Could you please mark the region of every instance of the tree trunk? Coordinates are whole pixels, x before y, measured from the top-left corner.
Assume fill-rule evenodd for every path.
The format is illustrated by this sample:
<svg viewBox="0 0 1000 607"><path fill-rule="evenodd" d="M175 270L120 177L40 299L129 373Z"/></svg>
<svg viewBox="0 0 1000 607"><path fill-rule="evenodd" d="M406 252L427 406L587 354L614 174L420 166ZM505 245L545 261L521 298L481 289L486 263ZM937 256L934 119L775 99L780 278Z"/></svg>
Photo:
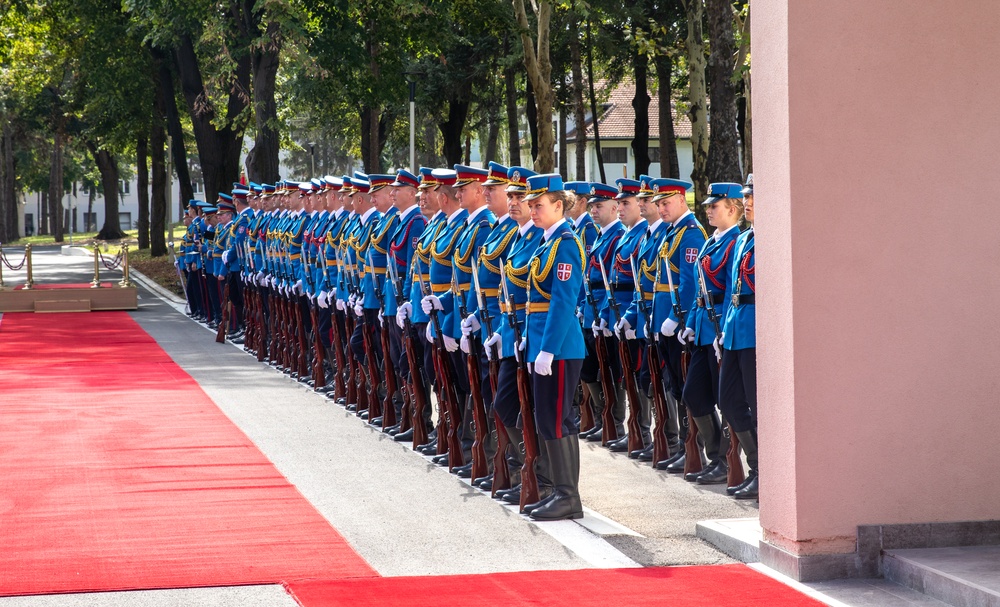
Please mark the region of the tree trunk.
<svg viewBox="0 0 1000 607"><path fill-rule="evenodd" d="M103 226L97 236L98 240L121 240L125 235L119 225L119 198L118 194L119 173L116 159L106 150L99 150L93 142L87 140L86 144L100 171L105 203L105 217Z"/></svg>
<svg viewBox="0 0 1000 607"><path fill-rule="evenodd" d="M587 180L586 169L586 121L583 88L582 60L579 37L580 33L580 17L573 9L569 16L569 35L572 81L571 90L575 127L575 180Z"/></svg>
<svg viewBox="0 0 1000 607"><path fill-rule="evenodd" d="M149 187L148 144L148 138L143 135L138 138L136 150L138 213L138 247L141 251L150 247L150 210Z"/></svg>
<svg viewBox="0 0 1000 607"><path fill-rule="evenodd" d="M707 225L703 210L699 203L707 196L709 180L707 170L709 147L707 115L707 92L705 74L704 36L702 22L704 15L704 0L682 0L686 12L687 24L687 33L685 41L689 71L689 118L692 129L691 139L693 162L692 179L695 191L696 213L703 224Z"/></svg>
<svg viewBox="0 0 1000 607"><path fill-rule="evenodd" d="M601 183L607 183L607 181L601 147L601 142L599 130L599 122L601 115L596 99L593 62L593 51L592 28L590 17L587 21L587 54L589 95L594 133L595 149L600 178Z"/></svg>
<svg viewBox="0 0 1000 607"><path fill-rule="evenodd" d="M508 67L504 73L508 135L508 166L521 166L520 151L520 137L517 102L517 89L516 76L517 72L514 67ZM509 38L504 37L504 55L508 57L510 53L509 44Z"/></svg>
<svg viewBox="0 0 1000 607"><path fill-rule="evenodd" d="M488 127L486 147L483 159L484 166L487 166L489 161L497 161L498 148L499 144L500 122L499 104L492 104L489 110L488 117Z"/></svg>
<svg viewBox="0 0 1000 607"><path fill-rule="evenodd" d="M9 242L15 240L20 236L18 227L16 189L15 160L13 146L13 134L11 125L5 114L0 119L0 242Z"/></svg>
<svg viewBox="0 0 1000 607"><path fill-rule="evenodd" d="M707 168L708 174L712 180L742 183L742 173L739 157L739 138L737 132L736 88L733 79L735 48L732 5L730 0L706 0L710 53L708 62L712 123Z"/></svg>
<svg viewBox="0 0 1000 607"><path fill-rule="evenodd" d="M96 221L94 218L94 203L96 199L97 189L96 184L91 184L88 193L88 205L87 210L88 218L85 222L85 231L87 232L96 231Z"/></svg>
<svg viewBox="0 0 1000 607"><path fill-rule="evenodd" d="M275 183L279 178L279 154L280 136L277 129L278 121L275 96L276 82L282 40L279 21L272 21L267 27L261 47L253 53L253 89L256 132L255 144L250 156L252 163L249 167L249 179L259 183Z"/></svg>
<svg viewBox="0 0 1000 607"><path fill-rule="evenodd" d="M175 170L178 180L180 192L180 209L190 200L194 198L194 191L189 171L184 134L176 102L174 80L169 64L167 55L158 49L152 48L154 63L159 74L158 86L160 102L162 102L166 117L167 131L171 139L171 152Z"/></svg>
<svg viewBox="0 0 1000 607"><path fill-rule="evenodd" d="M558 121L559 134L558 149L558 159L559 173L564 180L568 180L567 173L567 143L566 139L567 125L567 118L565 105L560 105Z"/></svg>
<svg viewBox="0 0 1000 607"><path fill-rule="evenodd" d="M633 57L633 62L635 85L635 92L632 102L635 114L634 123L634 137L631 144L634 160L634 178L638 179L639 175L648 174L650 162L649 157L649 117L648 112L650 101L648 90L648 58L646 54L641 52L634 52Z"/></svg>
<svg viewBox="0 0 1000 607"><path fill-rule="evenodd" d="M525 113L528 127L530 142L530 157L533 159L537 158L538 150L538 127L537 104L534 93L534 89L530 78L526 78L526 92Z"/></svg>
<svg viewBox="0 0 1000 607"><path fill-rule="evenodd" d="M467 133L465 139L464 154L464 158L463 163L467 166L471 164L471 135Z"/></svg>
<svg viewBox="0 0 1000 607"><path fill-rule="evenodd" d="M246 123L241 115L248 106L251 67L249 54L238 56L227 104L226 119L230 121L226 126L220 128L215 125L219 118L203 82L197 57L191 37L184 34L179 41L174 56L180 78L182 91L188 107L196 140L205 188L206 201L215 201L220 191L226 190L239 178L239 160Z"/></svg>
<svg viewBox="0 0 1000 607"><path fill-rule="evenodd" d="M166 231L166 219L168 215L166 190L168 186L165 157L165 133L161 121L155 121L150 136L150 144L152 176L152 192L150 226L149 225L151 257L160 257L167 254L165 231Z"/></svg>
<svg viewBox="0 0 1000 607"><path fill-rule="evenodd" d="M672 58L665 56L658 56L654 62L658 81L659 121L659 143L660 173L661 177L680 179L679 161L671 107L672 99L671 81L672 71Z"/></svg>
<svg viewBox="0 0 1000 607"><path fill-rule="evenodd" d="M469 102L452 98L449 102L448 120L439 124L443 140L443 152L448 166L462 163L463 151L463 134L470 106Z"/></svg>
<svg viewBox="0 0 1000 607"><path fill-rule="evenodd" d="M63 210L61 205L63 190L63 136L61 129L57 129L54 138L49 178L49 190L48 194L50 223L55 242L59 243L63 242Z"/></svg>
<svg viewBox="0 0 1000 607"><path fill-rule="evenodd" d="M752 135L751 75L749 66L743 67L750 52L750 10L748 4L746 18L739 22L738 26L741 31L741 43L734 67L735 74L742 78L742 106L740 110L740 117L739 132L741 136L743 171L744 175L748 175L753 172Z"/></svg>
<svg viewBox="0 0 1000 607"><path fill-rule="evenodd" d="M551 0L539 0L537 15L537 49L529 33L529 25L523 0L513 0L516 16L521 32L520 36L524 50L524 62L534 94L537 113L537 127L538 131L537 152L534 159L534 171L541 173L552 173L554 166L554 139L552 121L554 98L551 80L550 41L550 23L552 8Z"/></svg>
<svg viewBox="0 0 1000 607"><path fill-rule="evenodd" d="M39 235L47 235L51 233L49 227L50 223L49 219L51 211L48 204L49 192L50 191L46 190L39 193L40 199L39 205L41 214L38 232Z"/></svg>

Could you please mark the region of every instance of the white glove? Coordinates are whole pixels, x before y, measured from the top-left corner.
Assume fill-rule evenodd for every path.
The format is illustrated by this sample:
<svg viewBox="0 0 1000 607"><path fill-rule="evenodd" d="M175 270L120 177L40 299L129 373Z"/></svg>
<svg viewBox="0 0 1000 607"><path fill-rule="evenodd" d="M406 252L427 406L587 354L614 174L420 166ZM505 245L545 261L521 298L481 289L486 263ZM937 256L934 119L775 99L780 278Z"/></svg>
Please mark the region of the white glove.
<svg viewBox="0 0 1000 607"><path fill-rule="evenodd" d="M303 283L301 279L294 284L294 290L296 294L301 295L303 292Z"/></svg>
<svg viewBox="0 0 1000 607"><path fill-rule="evenodd" d="M621 318L615 327L615 332L619 339L633 340L636 339L636 334L627 319Z"/></svg>
<svg viewBox="0 0 1000 607"><path fill-rule="evenodd" d="M361 303L355 303L355 304L353 308L354 312L358 317L362 317L363 315L363 307Z"/></svg>
<svg viewBox="0 0 1000 607"><path fill-rule="evenodd" d="M443 311L443 307L438 296L432 295L427 295L421 299L421 307L424 313L429 315L434 309Z"/></svg>
<svg viewBox="0 0 1000 607"><path fill-rule="evenodd" d="M458 342L454 339L446 335L443 338L445 349L449 352L454 352L458 350L460 346Z"/></svg>
<svg viewBox="0 0 1000 607"><path fill-rule="evenodd" d="M310 302L311 303L315 303L315 295L311 292L306 294L307 297Z"/></svg>
<svg viewBox="0 0 1000 607"><path fill-rule="evenodd" d="M227 250L222 252L222 260L223 264L228 264L229 252L229 250Z"/></svg>
<svg viewBox="0 0 1000 607"><path fill-rule="evenodd" d="M338 295L337 288L335 287L330 290L328 298L328 302L332 302L336 300Z"/></svg>
<svg viewBox="0 0 1000 607"><path fill-rule="evenodd" d="M544 351L540 351L535 360L534 365L534 372L538 375L546 376L551 375L552 371L553 354Z"/></svg>
<svg viewBox="0 0 1000 607"><path fill-rule="evenodd" d="M380 308L377 316L380 327L384 325L384 317L382 312Z"/></svg>
<svg viewBox="0 0 1000 607"><path fill-rule="evenodd" d="M400 329L403 329L405 326L405 320L411 315L412 306L410 302L406 302L397 308L397 313L396 318L396 322Z"/></svg>
<svg viewBox="0 0 1000 607"><path fill-rule="evenodd" d="M607 325L603 319L599 319L594 321L591 326L592 332L595 338L599 337L603 333L603 328Z"/></svg>
<svg viewBox="0 0 1000 607"><path fill-rule="evenodd" d="M180 264L179 260L175 260L174 263L175 268L180 269Z"/></svg>
<svg viewBox="0 0 1000 607"><path fill-rule="evenodd" d="M664 321L661 326L660 331L661 334L667 337L672 336L675 332L678 326L678 322L668 317Z"/></svg>
<svg viewBox="0 0 1000 607"><path fill-rule="evenodd" d="M679 341L682 345L693 342L695 333L691 328L686 328L679 332L677 336Z"/></svg>
<svg viewBox="0 0 1000 607"><path fill-rule="evenodd" d="M515 347L515 358L519 363L523 354L521 353L525 350L526 344L525 339L522 337L517 343Z"/></svg>
<svg viewBox="0 0 1000 607"><path fill-rule="evenodd" d="M720 344L724 344L725 340L725 331L721 332L718 338L718 340Z"/></svg>
<svg viewBox="0 0 1000 607"><path fill-rule="evenodd" d="M722 353L721 341L718 335L713 342L713 347L715 351L716 355L718 361L721 361Z"/></svg>
<svg viewBox="0 0 1000 607"><path fill-rule="evenodd" d="M425 334L426 338L429 343L434 343L433 328L433 323L427 323Z"/></svg>
<svg viewBox="0 0 1000 607"><path fill-rule="evenodd" d="M584 317L584 314L582 310L580 309L578 309L576 313L576 317L580 320L582 321Z"/></svg>
<svg viewBox="0 0 1000 607"><path fill-rule="evenodd" d="M462 351L466 354L470 354L470 339L468 335L463 335L460 341L460 347Z"/></svg>
<svg viewBox="0 0 1000 607"><path fill-rule="evenodd" d="M481 330L481 325L475 314L470 314L461 322L461 328L463 336L466 337Z"/></svg>
<svg viewBox="0 0 1000 607"><path fill-rule="evenodd" d="M317 304L320 308L325 309L329 308L329 293L325 291L322 291L317 299Z"/></svg>
<svg viewBox="0 0 1000 607"><path fill-rule="evenodd" d="M337 299L335 305L337 309L343 312L346 312L346 306L344 300L340 299Z"/></svg>
<svg viewBox="0 0 1000 607"><path fill-rule="evenodd" d="M484 345L488 359L492 359L493 355L493 346L496 345L498 354L501 346L500 343L502 339L502 335L498 332L494 332L484 344Z"/></svg>
<svg viewBox="0 0 1000 607"><path fill-rule="evenodd" d="M357 302L357 295L355 294L351 294L348 299L347 302L348 307L353 308Z"/></svg>

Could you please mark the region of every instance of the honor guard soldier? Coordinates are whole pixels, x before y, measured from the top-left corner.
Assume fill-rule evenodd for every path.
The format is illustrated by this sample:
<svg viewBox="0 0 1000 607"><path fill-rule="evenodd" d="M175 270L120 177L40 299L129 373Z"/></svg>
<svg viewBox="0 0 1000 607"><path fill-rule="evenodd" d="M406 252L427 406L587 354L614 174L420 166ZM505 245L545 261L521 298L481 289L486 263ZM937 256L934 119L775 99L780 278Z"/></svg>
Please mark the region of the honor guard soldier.
<svg viewBox="0 0 1000 607"><path fill-rule="evenodd" d="M627 231L619 240L611 268L605 268L613 292L608 299L609 304L602 312L602 320L598 329L608 332L620 322L633 300L635 289L632 268L640 247L646 235L648 223L642 216L642 209L637 198L641 189L641 181L623 178L616 180L619 192L616 198L619 204L619 218ZM628 348L627 352L619 348L629 403L630 422L633 426L638 422L640 436L631 437L633 446L643 446L649 443L649 419L642 417L644 393L638 386L642 384L641 377L646 368L642 363L645 359L640 353L641 345L632 333L627 335L622 331L619 337ZM609 442L607 446L614 452L629 452L629 436L624 436L615 441ZM630 381L635 387L634 393L629 394ZM637 420L630 420L633 415Z"/></svg>
<svg viewBox="0 0 1000 607"><path fill-rule="evenodd" d="M217 215L218 209L214 206L206 206L202 208L205 219L205 228L202 234L203 244L201 251L202 262L203 266L210 313L211 318L207 326L211 329L216 329L221 321L221 312L220 293L216 263L216 239L218 219Z"/></svg>
<svg viewBox="0 0 1000 607"><path fill-rule="evenodd" d="M500 359L496 394L494 398L493 408L512 446L511 453L515 466L511 471L511 489L494 492L494 497L511 504L521 504L520 471L524 462L523 444L525 437L518 423L521 407L518 380L519 356L515 335L525 332L525 308L528 298L528 283L531 260L536 250L542 243L542 230L531 221L528 205L524 200L528 179L536 174L523 167L511 167L508 172L507 200L509 213L519 226L502 268L499 298L500 319L494 333L484 345L489 357L499 355ZM541 453L542 443L533 469L536 475L539 499L551 496L552 484L547 457Z"/></svg>
<svg viewBox="0 0 1000 607"><path fill-rule="evenodd" d="M201 271L200 258L196 250L200 244L200 235L198 229L199 200L190 200L187 207L185 217L186 230L182 239L181 254L181 262L186 272L186 291L192 318L200 322L208 319L208 312L206 308L199 275Z"/></svg>
<svg viewBox="0 0 1000 607"><path fill-rule="evenodd" d="M685 480L702 484L726 483L728 475L726 456L728 445L724 440L720 420L714 408L718 402L720 344L721 324L731 305L730 293L727 283L734 261L734 249L739 232L738 223L743 214L742 185L732 183L715 183L710 185L708 198L703 202L710 225L716 228L715 232L705 243L699 253L695 267L698 289L696 304L688 315L685 328L677 335L682 344L691 344L692 351L688 374L683 391L683 400L690 412L703 439L709 463L700 473L685 474Z"/></svg>
<svg viewBox="0 0 1000 607"><path fill-rule="evenodd" d="M651 182L655 193L653 201L657 206L661 218L669 227L660 249L656 288L653 303L653 325L660 333L658 344L661 357L664 362L663 378L670 418L668 437L671 456L653 464L656 468L676 472L684 471L685 457L683 442L687 434L686 410L680 407L684 378L682 371L682 357L686 355L678 340L670 339L694 305L697 291L694 264L707 236L704 229L687 206L686 195L692 184L681 180L662 178Z"/></svg>
<svg viewBox="0 0 1000 607"><path fill-rule="evenodd" d="M614 440L624 435L625 407L625 393L620 381L612 381L622 377L617 338L609 332L595 329L600 325L602 311L608 308L608 295L602 275L602 268L612 268L619 240L626 230L618 216L618 189L601 183L591 183L588 201L589 214L599 228L599 233L590 250L584 278L585 304L582 310L584 327L590 329L584 333L588 353L581 371L581 380L586 383L591 395L591 404L595 425L593 429L581 434L581 438L590 441L603 441L605 435ZM605 431L604 424L604 409L610 401L612 407L611 416L615 423Z"/></svg>
<svg viewBox="0 0 1000 607"><path fill-rule="evenodd" d="M755 303L754 217L753 178L751 173L743 189L745 218L751 226L737 237L728 286L731 297L731 305L724 319L722 343L723 349L720 376L719 405L746 455L749 473L743 483L726 490L737 499L758 499L757 405Z"/></svg>
<svg viewBox="0 0 1000 607"><path fill-rule="evenodd" d="M655 192L651 184L653 180L650 176L643 176L640 180L640 193L637 198L642 216L647 223L646 232L637 252L633 258L632 266L637 274L634 278L635 289L632 301L616 329L619 336L643 342L646 349L653 341L653 335L647 335L646 331L650 318L657 281L656 275L660 250L669 226L661 218L657 207L653 200ZM661 369L647 369L647 373L642 374L639 387L640 397L643 401L641 426L644 433L648 431L651 414L651 400L656 397L651 392L650 373L660 373ZM644 437L644 446L641 450L629 452L629 457L651 462L653 458L653 443ZM649 357L640 355L644 360L645 367L649 368ZM659 324L653 330L658 332ZM667 420L658 420L659 424Z"/></svg>
<svg viewBox="0 0 1000 607"><path fill-rule="evenodd" d="M525 200L530 205L532 222L543 231L543 242L530 259L525 333L522 353L532 364L532 390L535 400L535 420L539 438L544 441L554 491L529 512L535 520L577 519L583 516L579 490L579 428L572 413L572 404L585 352L583 334L575 314L583 279L585 256L583 246L564 217L575 204L575 196L565 191L559 174L533 176L529 180Z"/></svg>
<svg viewBox="0 0 1000 607"><path fill-rule="evenodd" d="M242 189L233 189L232 194L232 205L236 214L232 221L227 247L223 254L223 262L229 270L228 283L230 287L230 296L235 313L235 333L232 339L238 343L245 331L243 286L244 282L243 277L253 262L246 257L249 228L254 218L248 199L251 191Z"/></svg>

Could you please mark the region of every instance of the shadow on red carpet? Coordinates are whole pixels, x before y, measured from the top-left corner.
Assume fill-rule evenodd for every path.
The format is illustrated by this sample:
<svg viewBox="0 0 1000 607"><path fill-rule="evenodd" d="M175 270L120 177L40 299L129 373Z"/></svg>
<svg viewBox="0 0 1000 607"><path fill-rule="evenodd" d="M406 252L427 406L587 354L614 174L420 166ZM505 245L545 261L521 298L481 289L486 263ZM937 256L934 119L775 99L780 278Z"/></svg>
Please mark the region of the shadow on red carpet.
<svg viewBox="0 0 1000 607"><path fill-rule="evenodd" d="M378 575L167 354L124 312L95 312L57 315L5 314L0 325L0 518L0 595L278 583L297 579L370 577Z"/></svg>

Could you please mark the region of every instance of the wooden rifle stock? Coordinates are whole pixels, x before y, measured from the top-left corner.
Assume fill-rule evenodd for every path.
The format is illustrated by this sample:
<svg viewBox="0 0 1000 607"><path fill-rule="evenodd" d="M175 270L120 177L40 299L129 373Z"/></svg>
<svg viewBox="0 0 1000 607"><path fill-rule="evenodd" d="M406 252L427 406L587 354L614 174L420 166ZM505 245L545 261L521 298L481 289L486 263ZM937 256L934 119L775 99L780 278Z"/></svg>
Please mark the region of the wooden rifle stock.
<svg viewBox="0 0 1000 607"><path fill-rule="evenodd" d="M698 428L689 409L687 411L687 421L688 429L684 447L685 447L685 459L684 474L695 473L699 472L703 469L701 457L701 451L697 440L698 434ZM688 365L690 361L690 353L686 345L681 356L681 369L682 381L686 382Z"/></svg>
<svg viewBox="0 0 1000 607"><path fill-rule="evenodd" d="M312 371L313 385L314 390L318 390L325 386L324 353L324 349L319 324L317 305L314 302L310 307L310 314L313 333L313 343L314 351Z"/></svg>
<svg viewBox="0 0 1000 607"><path fill-rule="evenodd" d="M378 397L378 367L373 340L373 333L375 329L369 321L367 315L362 317L364 328L362 332L362 341L366 359L366 365L368 369L367 386L369 421L382 416L382 411L381 402Z"/></svg>
<svg viewBox="0 0 1000 607"><path fill-rule="evenodd" d="M589 387L581 381L580 386L581 390L580 413L580 431L585 432L593 429L595 425L593 414L590 403L591 397Z"/></svg>
<svg viewBox="0 0 1000 607"><path fill-rule="evenodd" d="M345 364L342 338L340 334L340 326L335 312L331 310L331 350L333 351L336 367L334 375L334 395L337 399L346 397L346 388L344 380Z"/></svg>
<svg viewBox="0 0 1000 607"><path fill-rule="evenodd" d="M507 463L507 450L511 444L501 419L498 413L494 410L494 419L498 440L497 450L493 461L494 475L491 490L491 497L495 497L497 491L511 488L511 482L510 473ZM515 450L520 447L514 446Z"/></svg>
<svg viewBox="0 0 1000 607"><path fill-rule="evenodd" d="M474 441L472 447L472 464L471 479L485 477L489 470L485 446L488 439L488 422L484 399L482 395L480 359L476 335L469 334L470 352L466 357L469 382L472 401L473 420L475 424Z"/></svg>
<svg viewBox="0 0 1000 607"><path fill-rule="evenodd" d="M627 445L628 452L640 450L644 447L642 439L639 418L641 409L633 359L626 340L622 339L619 343L619 354L624 372L625 384L629 410Z"/></svg>
<svg viewBox="0 0 1000 607"><path fill-rule="evenodd" d="M610 355L608 350L606 337L601 334L595 337L595 346L600 372L600 380L605 399L605 404L602 414L602 444L605 445L619 438L613 410L617 407L617 387L612 376L612 371L610 365Z"/></svg>
<svg viewBox="0 0 1000 607"><path fill-rule="evenodd" d="M390 346L389 331L387 323L392 321L387 317L383 317L383 321L380 333L385 371L385 385L386 393L385 398L382 404L383 429L387 429L397 424L394 401L393 403L393 396L398 389L395 365L391 355Z"/></svg>
<svg viewBox="0 0 1000 607"><path fill-rule="evenodd" d="M436 338L439 363L442 374L442 390L445 395L445 411L448 418L447 437L447 444L449 471L453 469L464 465L464 455L459 434L461 423L461 411L458 399L457 388L450 358L445 346L439 324L436 319L438 315L433 311L436 326Z"/></svg>
<svg viewBox="0 0 1000 607"><path fill-rule="evenodd" d="M406 352L410 375L410 390L414 405L412 411L413 449L428 442L428 438L424 421L424 412L428 406L426 398L427 394L422 371L422 361L417 360L414 342L417 338L414 334L414 328L408 316L404 321L404 330L406 341Z"/></svg>
<svg viewBox="0 0 1000 607"><path fill-rule="evenodd" d="M726 428L730 436L730 442L726 457L728 469L727 482L727 486L734 487L744 482L745 476L740 455L740 445L739 440L736 434L732 429L730 424L726 421Z"/></svg>
<svg viewBox="0 0 1000 607"><path fill-rule="evenodd" d="M663 461L669 457L669 444L667 434L667 407L662 375L662 366L656 341L649 338L648 355L648 364L650 373L656 419L656 425L653 431L653 463Z"/></svg>
<svg viewBox="0 0 1000 607"><path fill-rule="evenodd" d="M300 296L294 296L293 303L296 311L298 344L297 357L297 373L300 378L308 377L310 372L308 358L309 344L304 323L304 319L302 310L303 306Z"/></svg>
<svg viewBox="0 0 1000 607"><path fill-rule="evenodd" d="M217 329L216 342L219 343L225 343L227 328L229 323L232 304L230 300L230 282L227 278L223 291L222 318Z"/></svg>
<svg viewBox="0 0 1000 607"><path fill-rule="evenodd" d="M539 491L535 465L539 452L535 422L533 414L533 404L529 373L525 362L518 362L517 378L524 443L524 459L521 471L520 509L522 512L525 506L539 501ZM515 343L520 342L519 337Z"/></svg>

